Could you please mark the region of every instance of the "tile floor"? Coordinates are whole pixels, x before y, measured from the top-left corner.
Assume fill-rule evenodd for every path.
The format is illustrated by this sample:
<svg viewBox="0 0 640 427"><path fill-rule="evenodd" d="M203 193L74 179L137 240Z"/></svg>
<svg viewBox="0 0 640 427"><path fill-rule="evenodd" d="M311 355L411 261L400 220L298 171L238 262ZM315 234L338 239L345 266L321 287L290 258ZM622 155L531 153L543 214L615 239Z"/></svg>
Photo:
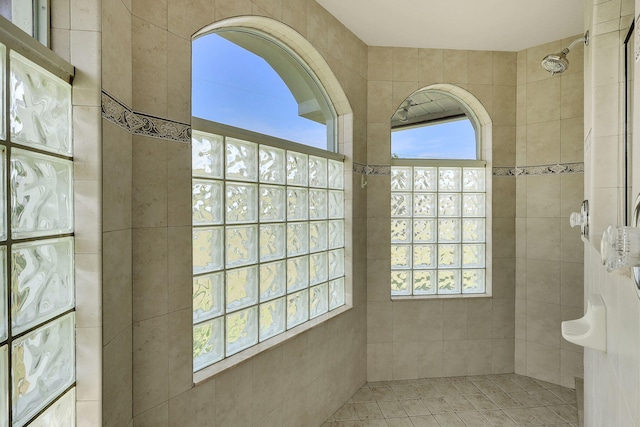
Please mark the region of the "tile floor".
<svg viewBox="0 0 640 427"><path fill-rule="evenodd" d="M367 383L324 423L322 427L459 427L506 426L578 426L576 395L574 390L516 374L491 375L422 379Z"/></svg>

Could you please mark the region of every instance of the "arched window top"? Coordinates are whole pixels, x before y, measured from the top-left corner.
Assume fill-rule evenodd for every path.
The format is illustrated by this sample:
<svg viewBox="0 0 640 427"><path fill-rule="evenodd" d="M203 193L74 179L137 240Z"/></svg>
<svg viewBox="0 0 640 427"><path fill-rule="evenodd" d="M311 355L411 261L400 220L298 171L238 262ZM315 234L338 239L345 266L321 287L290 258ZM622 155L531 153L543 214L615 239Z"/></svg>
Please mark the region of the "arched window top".
<svg viewBox="0 0 640 427"><path fill-rule="evenodd" d="M193 86L192 100L193 116L331 151L336 151L336 113L325 91L314 74L293 51L265 33L253 29L231 28L220 29L198 37L193 42Z"/></svg>
<svg viewBox="0 0 640 427"><path fill-rule="evenodd" d="M481 156L479 133L480 126L476 117L468 106L456 96L448 92L437 89L425 88L414 93L404 100L391 118L391 142L392 158L417 159L479 160Z"/></svg>

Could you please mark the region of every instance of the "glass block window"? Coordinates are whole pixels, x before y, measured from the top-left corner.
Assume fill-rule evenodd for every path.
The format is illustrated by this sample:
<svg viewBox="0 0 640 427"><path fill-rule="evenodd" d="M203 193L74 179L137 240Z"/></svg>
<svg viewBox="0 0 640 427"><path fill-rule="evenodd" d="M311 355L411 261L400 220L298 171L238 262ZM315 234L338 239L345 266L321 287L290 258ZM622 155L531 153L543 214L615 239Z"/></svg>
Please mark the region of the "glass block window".
<svg viewBox="0 0 640 427"><path fill-rule="evenodd" d="M8 123L0 122L0 251L0 427L45 426L75 426L75 332L73 208L73 153L71 123L71 85L7 46L0 45L0 65L2 78L9 90L3 94L0 104L3 119L8 117Z"/></svg>
<svg viewBox="0 0 640 427"><path fill-rule="evenodd" d="M288 142L278 145L263 143L257 135L253 141L194 130L192 139L193 289L193 357L195 372L345 305L344 218L343 161L308 153L301 145Z"/></svg>
<svg viewBox="0 0 640 427"><path fill-rule="evenodd" d="M485 212L486 204L485 167L443 166L392 166L391 172L391 296L473 294L485 294Z"/></svg>

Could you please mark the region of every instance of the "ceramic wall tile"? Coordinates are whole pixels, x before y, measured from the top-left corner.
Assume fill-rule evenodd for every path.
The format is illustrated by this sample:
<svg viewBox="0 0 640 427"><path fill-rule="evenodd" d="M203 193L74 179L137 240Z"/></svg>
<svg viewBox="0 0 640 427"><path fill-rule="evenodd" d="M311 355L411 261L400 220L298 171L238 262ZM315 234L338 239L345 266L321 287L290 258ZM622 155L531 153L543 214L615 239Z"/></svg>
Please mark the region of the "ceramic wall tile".
<svg viewBox="0 0 640 427"><path fill-rule="evenodd" d="M161 117L167 117L168 105L168 97L167 93L168 81L167 53L168 49L168 32L159 27L135 16L132 19L132 102L131 106L134 110Z"/></svg>
<svg viewBox="0 0 640 427"><path fill-rule="evenodd" d="M368 48L368 81L375 81L379 80L386 81L393 80L393 49L388 47L382 47L372 46Z"/></svg>

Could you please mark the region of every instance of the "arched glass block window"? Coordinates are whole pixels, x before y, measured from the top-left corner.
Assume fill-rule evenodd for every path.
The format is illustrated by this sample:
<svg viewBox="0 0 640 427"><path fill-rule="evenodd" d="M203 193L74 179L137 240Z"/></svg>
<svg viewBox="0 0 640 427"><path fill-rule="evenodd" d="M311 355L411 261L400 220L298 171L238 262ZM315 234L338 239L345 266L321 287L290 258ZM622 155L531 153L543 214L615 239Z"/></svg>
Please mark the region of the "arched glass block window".
<svg viewBox="0 0 640 427"><path fill-rule="evenodd" d="M244 29L224 29L193 40L192 195L193 257L193 371L214 372L263 350L285 337L331 316L347 304L345 277L345 205L344 156L337 153L336 114L318 80L302 60L284 45L265 34Z"/></svg>
<svg viewBox="0 0 640 427"><path fill-rule="evenodd" d="M422 90L413 94L402 103L391 118L391 142L392 158L391 181L391 293L393 297L427 297L460 295L487 294L487 233L486 221L487 203L487 181L486 162L480 158L482 153L479 137L479 125L473 113L462 101L448 93L434 90Z"/></svg>

